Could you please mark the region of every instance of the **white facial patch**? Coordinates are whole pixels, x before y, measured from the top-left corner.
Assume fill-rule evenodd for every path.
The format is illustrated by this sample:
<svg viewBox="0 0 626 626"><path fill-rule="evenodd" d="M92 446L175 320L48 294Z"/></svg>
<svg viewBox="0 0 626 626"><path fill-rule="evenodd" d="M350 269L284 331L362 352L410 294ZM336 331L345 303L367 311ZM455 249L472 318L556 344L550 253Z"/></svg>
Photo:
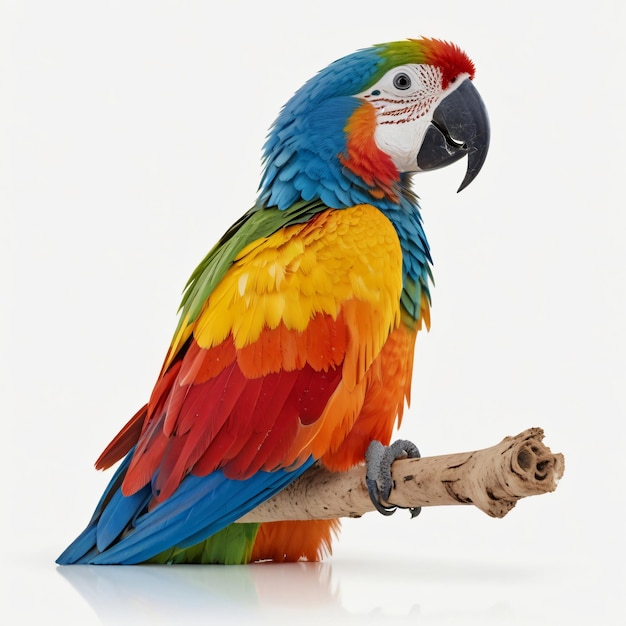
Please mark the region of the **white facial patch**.
<svg viewBox="0 0 626 626"><path fill-rule="evenodd" d="M400 172L417 171L417 154L422 144L424 136L432 119L433 113L440 101L458 86L463 80L458 80L451 84L444 90L442 86L442 73L439 68L431 65L411 64L396 67L389 71L376 84L356 96L374 105L377 115L377 127L375 133L375 140L378 147L389 155Z"/></svg>

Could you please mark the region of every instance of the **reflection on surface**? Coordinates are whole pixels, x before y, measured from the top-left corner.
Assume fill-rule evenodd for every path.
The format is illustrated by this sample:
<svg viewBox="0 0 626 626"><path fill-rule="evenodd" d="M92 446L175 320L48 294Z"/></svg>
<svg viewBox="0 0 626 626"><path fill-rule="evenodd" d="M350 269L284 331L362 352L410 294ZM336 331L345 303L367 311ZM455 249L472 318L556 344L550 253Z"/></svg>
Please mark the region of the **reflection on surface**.
<svg viewBox="0 0 626 626"><path fill-rule="evenodd" d="M102 624L215 624L220 619L229 624L293 624L298 622L328 624L388 624L398 620L419 622L420 626L441 625L518 623L519 613L513 607L525 607L527 590L532 587L534 594L545 585L545 576L537 577L534 568L504 563L462 562L458 560L419 560L379 556L368 559L363 557L343 559L325 563L257 564L238 566L207 565L141 566L70 566L57 568L58 573L86 600ZM538 618L542 612L531 608L533 624L543 624Z"/></svg>
<svg viewBox="0 0 626 626"><path fill-rule="evenodd" d="M153 623L172 623L172 619L199 620L207 623L207 619L227 614L230 620L246 623L265 615L287 612L291 609L323 611L327 609L337 613L339 595L333 584L331 566L327 563L261 564L243 566L199 565L156 566L90 566L84 565L61 567L57 570L89 604L104 624L120 623L124 621L148 620Z"/></svg>

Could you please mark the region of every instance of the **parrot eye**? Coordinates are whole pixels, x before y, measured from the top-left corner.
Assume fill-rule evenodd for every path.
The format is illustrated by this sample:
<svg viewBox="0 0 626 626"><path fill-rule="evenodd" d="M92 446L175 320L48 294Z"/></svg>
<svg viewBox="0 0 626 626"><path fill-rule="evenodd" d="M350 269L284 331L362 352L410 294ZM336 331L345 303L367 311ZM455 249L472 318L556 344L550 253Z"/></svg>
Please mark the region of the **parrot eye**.
<svg viewBox="0 0 626 626"><path fill-rule="evenodd" d="M393 80L393 86L400 90L405 90L411 87L411 80L409 76L405 73L398 73Z"/></svg>

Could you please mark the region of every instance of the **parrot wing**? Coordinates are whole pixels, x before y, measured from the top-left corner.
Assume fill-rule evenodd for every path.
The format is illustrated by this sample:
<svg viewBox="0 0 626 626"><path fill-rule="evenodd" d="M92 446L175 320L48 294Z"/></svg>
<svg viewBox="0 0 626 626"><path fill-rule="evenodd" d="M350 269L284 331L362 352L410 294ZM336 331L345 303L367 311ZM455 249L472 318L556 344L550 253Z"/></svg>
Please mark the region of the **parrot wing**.
<svg viewBox="0 0 626 626"><path fill-rule="evenodd" d="M327 456L336 467L362 460L367 439L355 447L353 438L343 459L341 449L361 411L367 391L381 371L372 366L389 337L399 327L402 284L400 240L390 221L372 205L360 205L342 210L332 210L319 203L301 203L288 210L250 211L230 229L193 274L184 296L180 322L149 403L136 414L98 459L97 467L106 467L125 456L87 529L58 560L75 563L76 551L83 551L82 563L139 563L173 546L188 547L224 528L289 484L316 461ZM397 413L394 406L389 431Z"/></svg>

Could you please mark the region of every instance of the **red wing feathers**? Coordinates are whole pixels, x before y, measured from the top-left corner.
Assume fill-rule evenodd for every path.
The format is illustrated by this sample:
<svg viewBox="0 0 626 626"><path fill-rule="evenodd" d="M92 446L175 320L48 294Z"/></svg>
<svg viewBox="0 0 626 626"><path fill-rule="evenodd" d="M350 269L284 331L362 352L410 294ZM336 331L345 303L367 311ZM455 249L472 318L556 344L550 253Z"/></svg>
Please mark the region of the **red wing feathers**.
<svg viewBox="0 0 626 626"><path fill-rule="evenodd" d="M124 493L132 493L141 488L159 471L153 486L159 500L168 498L188 472L203 476L219 468L230 478L245 478L262 469L269 470L297 462L310 453L317 454L330 469L342 470L363 459L366 447L373 438L389 443L394 422L402 414L404 398L409 394L412 356L415 333L402 326L393 332L364 378L354 390L342 384L342 369L323 358L315 363L328 369L316 370L308 362L300 369L282 370L253 378L245 377L239 366L239 360L220 357L232 353L221 345L206 351L193 344L179 366L177 379L165 374L171 382L168 398L154 393L161 416L147 419L124 484ZM189 381L187 359L193 360L193 368L203 373L199 384L180 384L183 379ZM216 367L214 357L219 358L224 369L212 378L204 380L206 372ZM333 420L339 416L343 419L343 425ZM135 424L126 428L137 433ZM125 440L122 432L115 441ZM319 359L320 350L312 353ZM326 319L325 328L332 327Z"/></svg>
<svg viewBox="0 0 626 626"><path fill-rule="evenodd" d="M204 475L221 468L228 477L244 479L261 469L269 470L279 467L285 457L304 460L308 451L291 449L299 429L317 421L340 382L342 374L341 364L345 355L346 329L342 319L334 320L329 316L320 314L313 319L309 328L302 332L289 330L281 323L276 329L265 329L256 342L239 350L235 349L230 335L223 343L209 349L202 349L192 340L184 357L175 362L176 375L166 372L156 388L162 390L166 378L169 385L168 392L153 394L154 406L149 405L146 420L124 483L124 494L130 494L138 490L155 476L153 488L158 501L169 497L188 472Z"/></svg>

